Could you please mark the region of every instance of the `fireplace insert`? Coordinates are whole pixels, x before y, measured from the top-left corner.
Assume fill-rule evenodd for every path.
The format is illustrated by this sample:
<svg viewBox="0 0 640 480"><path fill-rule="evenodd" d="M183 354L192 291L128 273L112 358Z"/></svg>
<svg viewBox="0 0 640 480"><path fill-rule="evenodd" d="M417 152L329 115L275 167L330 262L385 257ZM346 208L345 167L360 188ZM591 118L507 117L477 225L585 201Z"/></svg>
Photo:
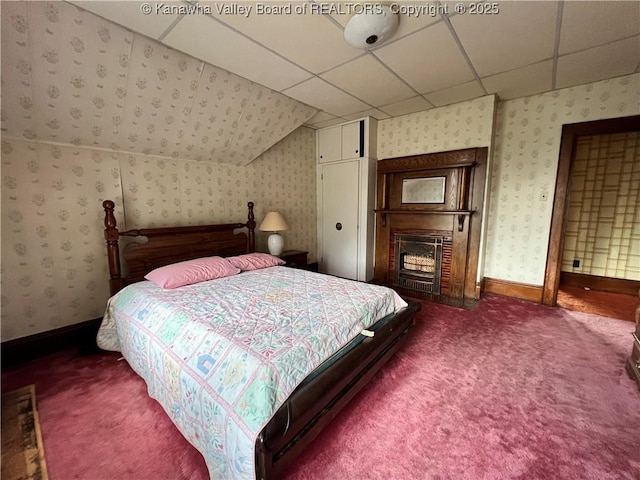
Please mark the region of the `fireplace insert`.
<svg viewBox="0 0 640 480"><path fill-rule="evenodd" d="M440 290L442 263L442 251L443 239L437 237L417 235L397 235L394 248L395 266L393 284L399 287L436 294L440 294Z"/></svg>

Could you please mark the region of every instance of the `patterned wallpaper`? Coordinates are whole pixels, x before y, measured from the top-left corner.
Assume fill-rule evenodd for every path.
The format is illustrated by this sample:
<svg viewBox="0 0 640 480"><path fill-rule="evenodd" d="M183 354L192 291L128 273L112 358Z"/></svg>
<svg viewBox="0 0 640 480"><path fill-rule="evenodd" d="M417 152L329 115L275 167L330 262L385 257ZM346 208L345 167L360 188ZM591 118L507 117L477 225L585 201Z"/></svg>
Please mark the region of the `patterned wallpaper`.
<svg viewBox="0 0 640 480"><path fill-rule="evenodd" d="M109 198L121 199L120 174L117 155L96 151L40 144L23 140L3 140L1 145L2 157L2 239L2 283L1 287L2 339L6 340L75 323L102 316L108 292L108 272L102 237L102 220L99 214L100 201Z"/></svg>
<svg viewBox="0 0 640 480"><path fill-rule="evenodd" d="M567 223L562 260L562 271L634 280L640 280L640 131L609 135L598 135L579 137L576 142L576 149L571 178ZM580 262L579 267L572 267L574 259Z"/></svg>
<svg viewBox="0 0 640 480"><path fill-rule="evenodd" d="M495 110L495 95L490 95L452 105L378 121L378 131L377 150L379 159L438 152L475 147L490 147L492 142L494 116Z"/></svg>
<svg viewBox="0 0 640 480"><path fill-rule="evenodd" d="M70 145L106 148L112 150L161 156L173 159L205 160L223 164L246 165L315 114L316 110L269 89L210 65L135 33L67 3L66 2L2 2L2 97L1 116L3 133L15 138L36 139Z"/></svg>
<svg viewBox="0 0 640 480"><path fill-rule="evenodd" d="M258 226L269 209L281 211L292 228L284 233L285 248L307 250L311 261L315 261L316 242L315 131L302 126L245 167L115 152L83 147L71 147L3 137L1 146L2 156L2 255L1 336L4 341L88 320L102 316L108 296L108 275L101 202L108 198L116 201L119 226L128 228L244 221L247 214L246 203L253 200ZM257 232L258 248L266 251L266 233Z"/></svg>
<svg viewBox="0 0 640 480"><path fill-rule="evenodd" d="M602 119L640 114L640 73L627 76L554 91L547 93L501 102L498 106L489 207L485 275L494 278L535 285L543 285L562 125Z"/></svg>

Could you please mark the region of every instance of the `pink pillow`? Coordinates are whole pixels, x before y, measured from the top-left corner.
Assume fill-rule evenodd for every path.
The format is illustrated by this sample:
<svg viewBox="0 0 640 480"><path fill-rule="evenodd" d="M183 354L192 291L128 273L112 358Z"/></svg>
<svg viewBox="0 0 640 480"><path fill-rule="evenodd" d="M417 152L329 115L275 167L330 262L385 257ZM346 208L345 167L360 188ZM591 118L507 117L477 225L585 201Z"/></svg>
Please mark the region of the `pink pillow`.
<svg viewBox="0 0 640 480"><path fill-rule="evenodd" d="M163 288L170 289L192 284L208 280L230 276L237 274L240 271L224 258L220 257L205 257L176 263L157 268L152 271L145 276L146 279L151 281Z"/></svg>
<svg viewBox="0 0 640 480"><path fill-rule="evenodd" d="M233 266L242 270L247 271L281 265L286 263L284 260L266 253L251 253L238 256L226 258Z"/></svg>

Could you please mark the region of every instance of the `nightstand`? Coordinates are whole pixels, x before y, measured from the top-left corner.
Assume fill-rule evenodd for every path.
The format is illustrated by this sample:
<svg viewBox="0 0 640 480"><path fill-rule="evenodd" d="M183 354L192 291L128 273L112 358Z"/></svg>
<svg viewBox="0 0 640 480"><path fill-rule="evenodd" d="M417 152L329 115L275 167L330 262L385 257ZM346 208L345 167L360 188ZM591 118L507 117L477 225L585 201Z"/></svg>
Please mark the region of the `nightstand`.
<svg viewBox="0 0 640 480"><path fill-rule="evenodd" d="M291 250L286 250L277 256L286 262L285 266L306 269L308 265L307 257L308 253L307 251Z"/></svg>

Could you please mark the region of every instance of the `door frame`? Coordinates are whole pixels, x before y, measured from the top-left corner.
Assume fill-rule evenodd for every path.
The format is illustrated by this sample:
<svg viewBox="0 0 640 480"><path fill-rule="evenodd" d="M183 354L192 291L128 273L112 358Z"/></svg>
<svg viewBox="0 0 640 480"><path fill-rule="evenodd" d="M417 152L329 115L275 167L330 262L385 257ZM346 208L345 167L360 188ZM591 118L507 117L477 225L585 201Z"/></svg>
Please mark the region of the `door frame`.
<svg viewBox="0 0 640 480"><path fill-rule="evenodd" d="M543 290L542 304L555 306L559 287L564 239L569 202L570 181L575 153L576 137L590 135L624 133L634 131L640 131L640 115L563 125L558 165L550 232Z"/></svg>

